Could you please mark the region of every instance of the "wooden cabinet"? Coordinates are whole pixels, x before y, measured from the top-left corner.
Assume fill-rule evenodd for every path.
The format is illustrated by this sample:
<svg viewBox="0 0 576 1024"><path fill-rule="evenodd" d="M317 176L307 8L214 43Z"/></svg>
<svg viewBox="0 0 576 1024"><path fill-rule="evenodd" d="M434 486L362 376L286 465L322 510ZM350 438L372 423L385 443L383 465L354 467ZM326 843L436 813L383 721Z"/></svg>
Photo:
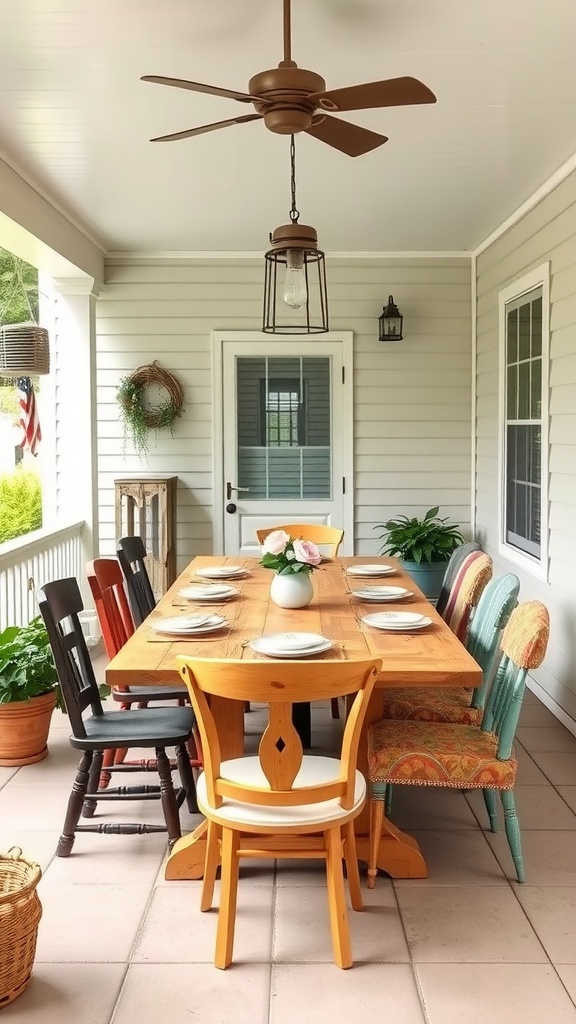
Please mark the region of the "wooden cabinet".
<svg viewBox="0 0 576 1024"><path fill-rule="evenodd" d="M176 578L176 534L177 476L166 477L154 475L146 477L115 479L115 526L116 538L129 535L141 535L148 553L147 568L156 599L161 597Z"/></svg>

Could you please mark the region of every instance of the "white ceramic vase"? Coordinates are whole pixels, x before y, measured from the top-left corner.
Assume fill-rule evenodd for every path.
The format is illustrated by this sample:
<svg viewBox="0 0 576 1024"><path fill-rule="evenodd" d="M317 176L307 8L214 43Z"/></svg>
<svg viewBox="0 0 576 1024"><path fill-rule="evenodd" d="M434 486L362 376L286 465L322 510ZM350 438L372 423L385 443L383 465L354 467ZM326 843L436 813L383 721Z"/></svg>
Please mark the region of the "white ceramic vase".
<svg viewBox="0 0 576 1024"><path fill-rule="evenodd" d="M280 607L288 609L303 608L311 602L314 593L310 573L300 573L298 574L275 574L271 582L270 593L271 600Z"/></svg>

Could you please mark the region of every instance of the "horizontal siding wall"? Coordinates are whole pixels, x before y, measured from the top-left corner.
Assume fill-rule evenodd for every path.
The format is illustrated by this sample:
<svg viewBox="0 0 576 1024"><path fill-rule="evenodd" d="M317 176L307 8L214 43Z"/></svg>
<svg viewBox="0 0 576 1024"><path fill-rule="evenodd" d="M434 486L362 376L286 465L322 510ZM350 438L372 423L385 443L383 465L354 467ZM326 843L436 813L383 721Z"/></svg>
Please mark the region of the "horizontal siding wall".
<svg viewBox="0 0 576 1024"><path fill-rule="evenodd" d="M471 323L470 262L466 258L327 261L331 331L354 331L355 551L359 554L376 554L379 548L377 525L396 513L420 514L436 503L469 534L471 462ZM114 543L114 479L130 473L178 474L178 563L181 567L194 555L212 553L212 460L211 331L216 330L260 330L263 270L261 261L125 260L108 261L106 285L97 303L97 363L100 532L102 555L111 553ZM120 378L156 358L180 379L185 391L185 407L171 437L168 431L151 434L148 460L141 460L124 441L115 395ZM405 341L399 344L378 343L377 319L390 292L403 313Z"/></svg>
<svg viewBox="0 0 576 1024"><path fill-rule="evenodd" d="M555 703L576 721L576 291L576 174L572 174L477 258L477 427L476 512L479 537L502 571L515 571L521 578L521 600L538 599L546 603L551 615L551 642L544 666L533 675ZM550 330L549 479L549 582L541 581L504 560L498 552L498 292L544 262L550 260Z"/></svg>

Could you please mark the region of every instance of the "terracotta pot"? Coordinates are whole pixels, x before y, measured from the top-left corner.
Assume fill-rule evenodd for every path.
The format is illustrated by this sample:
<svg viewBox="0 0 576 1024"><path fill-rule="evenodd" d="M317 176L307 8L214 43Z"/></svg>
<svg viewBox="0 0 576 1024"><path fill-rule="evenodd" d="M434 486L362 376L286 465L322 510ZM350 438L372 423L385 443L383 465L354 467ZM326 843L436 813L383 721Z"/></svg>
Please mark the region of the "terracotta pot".
<svg viewBox="0 0 576 1024"><path fill-rule="evenodd" d="M12 767L30 764L42 760L48 754L47 741L51 718L56 699L56 694L54 690L33 698L28 701L17 702L0 705L0 766Z"/></svg>

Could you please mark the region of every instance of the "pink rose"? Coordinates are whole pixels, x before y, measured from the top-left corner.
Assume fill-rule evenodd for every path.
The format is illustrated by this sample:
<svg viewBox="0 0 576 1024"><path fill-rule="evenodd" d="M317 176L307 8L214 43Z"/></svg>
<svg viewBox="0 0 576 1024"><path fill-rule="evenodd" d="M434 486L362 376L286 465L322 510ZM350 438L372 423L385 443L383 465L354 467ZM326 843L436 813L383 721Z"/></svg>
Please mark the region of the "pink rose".
<svg viewBox="0 0 576 1024"><path fill-rule="evenodd" d="M317 547L312 542L296 539L293 543L295 556L297 561L314 566L320 565L322 559Z"/></svg>
<svg viewBox="0 0 576 1024"><path fill-rule="evenodd" d="M288 534L281 530L273 531L266 537L262 546L262 551L264 554L268 553L274 555L278 555L282 553L290 539Z"/></svg>

